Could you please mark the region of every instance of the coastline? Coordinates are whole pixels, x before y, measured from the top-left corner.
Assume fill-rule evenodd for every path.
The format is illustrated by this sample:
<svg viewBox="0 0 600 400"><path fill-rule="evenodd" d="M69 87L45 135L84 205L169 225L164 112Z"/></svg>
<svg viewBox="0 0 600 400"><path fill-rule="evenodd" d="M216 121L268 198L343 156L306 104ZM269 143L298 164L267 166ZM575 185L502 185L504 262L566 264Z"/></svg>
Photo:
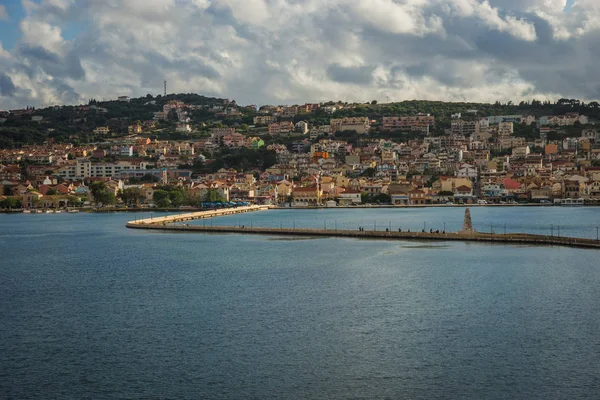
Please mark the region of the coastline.
<svg viewBox="0 0 600 400"><path fill-rule="evenodd" d="M575 206L567 206L558 204L536 203L520 203L516 204L433 204L411 205L361 205L328 207L324 205L316 206L296 206L292 207L270 206L270 210L297 210L320 209L378 209L376 208L389 209L422 208L454 208L477 207L559 207L563 208L582 207L600 207L600 203L596 204L587 204ZM138 207L134 208L116 207L108 208L69 208L76 211L91 213L128 212L188 212L209 211L215 209L210 209L198 207L174 208L146 208ZM12 210L0 209L0 214L14 214L23 213L24 209L14 209ZM67 210L61 210L63 213Z"/></svg>

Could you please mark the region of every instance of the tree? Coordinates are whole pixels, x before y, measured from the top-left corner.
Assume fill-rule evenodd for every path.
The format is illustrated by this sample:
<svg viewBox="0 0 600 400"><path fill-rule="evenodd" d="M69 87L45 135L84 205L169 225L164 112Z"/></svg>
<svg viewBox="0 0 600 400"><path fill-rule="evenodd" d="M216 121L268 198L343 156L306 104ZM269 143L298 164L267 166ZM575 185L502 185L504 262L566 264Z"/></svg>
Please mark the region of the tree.
<svg viewBox="0 0 600 400"><path fill-rule="evenodd" d="M376 105L377 104L377 100L372 100L371 103L371 105Z"/></svg>
<svg viewBox="0 0 600 400"><path fill-rule="evenodd" d="M191 168L193 173L200 173L204 170L205 166L204 162L200 159L196 159L193 163Z"/></svg>
<svg viewBox="0 0 600 400"><path fill-rule="evenodd" d="M169 199L172 205L175 206L179 206L183 204L185 200L185 197L183 191L179 189L177 189L169 191Z"/></svg>
<svg viewBox="0 0 600 400"><path fill-rule="evenodd" d="M223 198L218 190L214 189L209 189L207 195L209 203L210 202L223 202L227 200Z"/></svg>
<svg viewBox="0 0 600 400"><path fill-rule="evenodd" d="M425 187L427 187L431 188L435 182L439 179L437 176L433 176L425 183Z"/></svg>
<svg viewBox="0 0 600 400"><path fill-rule="evenodd" d="M375 202L379 204L384 203L391 203L391 196L387 194L383 193L380 193L372 198Z"/></svg>
<svg viewBox="0 0 600 400"><path fill-rule="evenodd" d="M59 192L54 188L49 188L46 194L46 195L51 196L59 194Z"/></svg>
<svg viewBox="0 0 600 400"><path fill-rule="evenodd" d="M0 208L10 209L15 208L22 208L22 201L14 197L7 197L7 198L1 201L0 202Z"/></svg>
<svg viewBox="0 0 600 400"><path fill-rule="evenodd" d="M153 200L158 207L169 207L171 204L170 196L169 195L169 191L160 189L161 190L156 190L153 195Z"/></svg>
<svg viewBox="0 0 600 400"><path fill-rule="evenodd" d="M170 110L167 116L167 120L170 121L178 121L179 118L177 112L174 108Z"/></svg>
<svg viewBox="0 0 600 400"><path fill-rule="evenodd" d="M68 197L68 203L66 203L72 205L70 206L78 207L82 205L83 205L84 201L80 198L77 196L72 195Z"/></svg>
<svg viewBox="0 0 600 400"><path fill-rule="evenodd" d="M89 186L90 191L96 203L100 202L99 197L100 197L102 192L106 190L106 186L104 182L100 181L93 181Z"/></svg>
<svg viewBox="0 0 600 400"><path fill-rule="evenodd" d="M129 179L130 184L145 183L154 183L159 181L160 179L154 175L148 173L141 177L142 178L137 178L133 177Z"/></svg>
<svg viewBox="0 0 600 400"><path fill-rule="evenodd" d="M128 188L122 191L121 196L120 196L124 203L130 206L137 206L141 200L145 197L144 193L141 189L136 187L131 187L133 188Z"/></svg>
<svg viewBox="0 0 600 400"><path fill-rule="evenodd" d="M368 168L364 170L361 175L367 177L374 177L377 171L373 168Z"/></svg>
<svg viewBox="0 0 600 400"><path fill-rule="evenodd" d="M107 188L104 182L100 181L94 181L88 186L97 205L99 203L103 205L112 205L116 203L116 197L114 193Z"/></svg>
<svg viewBox="0 0 600 400"><path fill-rule="evenodd" d="M107 189L103 190L105 191L100 192L99 196L97 200L98 201L103 205L114 205L116 202L116 198L115 194Z"/></svg>

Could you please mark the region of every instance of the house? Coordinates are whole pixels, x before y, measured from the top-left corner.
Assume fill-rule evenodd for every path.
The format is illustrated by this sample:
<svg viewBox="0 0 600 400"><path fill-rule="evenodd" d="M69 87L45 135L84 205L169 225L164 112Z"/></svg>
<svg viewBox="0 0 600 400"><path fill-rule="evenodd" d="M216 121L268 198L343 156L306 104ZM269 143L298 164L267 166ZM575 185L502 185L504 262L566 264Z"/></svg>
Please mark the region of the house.
<svg viewBox="0 0 600 400"><path fill-rule="evenodd" d="M576 180L564 180L563 183L563 198L570 198L575 199L581 197L581 185L580 181Z"/></svg>
<svg viewBox="0 0 600 400"><path fill-rule="evenodd" d="M454 193L454 199L457 200L461 201L461 200L466 202L472 200L473 196L473 191L472 187L466 185L462 185L457 187L456 186Z"/></svg>
<svg viewBox="0 0 600 400"><path fill-rule="evenodd" d="M97 128L93 130L93 133L97 135L108 135L110 131L108 127L104 126L105 127L97 127Z"/></svg>
<svg viewBox="0 0 600 400"><path fill-rule="evenodd" d="M478 170L472 166L468 164L464 164L463 167L460 168L457 173L457 177L462 178L473 179L471 180L477 179L478 175Z"/></svg>
<svg viewBox="0 0 600 400"><path fill-rule="evenodd" d="M410 204L410 193L413 189L412 183L407 182L391 183L387 189L389 195L391 199L391 203L395 205L406 205Z"/></svg>
<svg viewBox="0 0 600 400"><path fill-rule="evenodd" d="M479 131L479 127L480 123L478 119L471 118L465 119L451 119L451 132L454 134L465 135L469 135L473 134L478 131Z"/></svg>
<svg viewBox="0 0 600 400"><path fill-rule="evenodd" d="M37 207L43 197L43 195L42 194L38 192L33 190L30 190L22 194L23 198L22 200L23 208L27 209Z"/></svg>
<svg viewBox="0 0 600 400"><path fill-rule="evenodd" d="M558 115L544 116L539 119L539 125L542 126L550 125L565 126L572 126L576 124L574 123L587 124L588 122L588 117L581 115L577 113L567 113L564 115Z"/></svg>
<svg viewBox="0 0 600 400"><path fill-rule="evenodd" d="M285 134L289 134L294 131L295 127L294 126L291 122L287 121L283 121L279 123L273 123L269 124L269 134L274 136L279 135Z"/></svg>
<svg viewBox="0 0 600 400"><path fill-rule="evenodd" d="M288 107L285 107L280 113L282 117L287 118L291 118L296 116L298 112L298 107L296 106L292 106Z"/></svg>
<svg viewBox="0 0 600 400"><path fill-rule="evenodd" d="M187 123L178 123L176 127L176 131L181 132L191 132L192 130L191 126Z"/></svg>
<svg viewBox="0 0 600 400"><path fill-rule="evenodd" d="M266 125L271 123L274 122L274 117L270 115L261 115L253 117L253 123L256 125Z"/></svg>
<svg viewBox="0 0 600 400"><path fill-rule="evenodd" d="M542 187L533 187L529 189L530 199L533 201L549 200L552 196L552 188L549 186L544 186Z"/></svg>
<svg viewBox="0 0 600 400"><path fill-rule="evenodd" d="M505 195L506 191L504 185L501 183L495 183L491 182L484 185L483 184L482 190L484 197L488 198L497 197L501 197Z"/></svg>
<svg viewBox="0 0 600 400"><path fill-rule="evenodd" d="M308 123L304 121L300 121L295 124L295 131L304 135L304 134L308 133Z"/></svg>
<svg viewBox="0 0 600 400"><path fill-rule="evenodd" d="M319 205L323 194L321 189L314 186L308 187L297 187L292 190L292 194L294 205Z"/></svg>
<svg viewBox="0 0 600 400"><path fill-rule="evenodd" d="M517 158L522 158L526 157L530 154L530 150L529 146L524 146L520 147L514 147L512 150L512 157Z"/></svg>
<svg viewBox="0 0 600 400"><path fill-rule="evenodd" d="M286 180L283 180L278 183L277 184L275 189L278 196L279 197L286 197L291 195L293 190L292 187L293 187L292 183L291 183Z"/></svg>
<svg viewBox="0 0 600 400"><path fill-rule="evenodd" d="M427 196L424 190L420 189L414 189L410 191L409 192L409 200L411 205L420 205L427 204L429 201L429 196Z"/></svg>
<svg viewBox="0 0 600 400"><path fill-rule="evenodd" d="M600 181L595 181L587 185L587 193L590 199L598 201L600 201Z"/></svg>
<svg viewBox="0 0 600 400"><path fill-rule="evenodd" d="M456 194L458 188L462 186L467 186L472 192L472 186L473 184L471 180L467 178L458 178L444 177L440 177L440 179L434 182L432 186L433 190L441 194Z"/></svg>
<svg viewBox="0 0 600 400"><path fill-rule="evenodd" d="M136 125L132 125L128 126L128 134L130 135L137 134L141 134L142 132L142 125L140 125L134 124Z"/></svg>
<svg viewBox="0 0 600 400"><path fill-rule="evenodd" d="M338 199L339 197L339 205L346 206L350 205L361 204L362 200L361 197L361 193L362 192L358 191L347 190L339 194Z"/></svg>
<svg viewBox="0 0 600 400"><path fill-rule="evenodd" d="M218 138L236 133L237 133L236 128L226 127L222 128L211 128L209 132L212 138Z"/></svg>
<svg viewBox="0 0 600 400"><path fill-rule="evenodd" d="M376 196L382 193L383 193L383 185L379 184L373 184L369 185L365 185L362 190L370 196Z"/></svg>

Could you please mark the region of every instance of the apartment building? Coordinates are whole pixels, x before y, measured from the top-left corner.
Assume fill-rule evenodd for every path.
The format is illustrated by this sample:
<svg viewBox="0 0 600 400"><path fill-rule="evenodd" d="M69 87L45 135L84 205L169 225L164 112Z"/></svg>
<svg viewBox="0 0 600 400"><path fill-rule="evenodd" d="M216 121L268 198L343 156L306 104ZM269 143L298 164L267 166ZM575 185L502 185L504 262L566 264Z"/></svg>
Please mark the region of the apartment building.
<svg viewBox="0 0 600 400"><path fill-rule="evenodd" d="M341 131L355 131L359 134L363 134L368 132L370 128L370 120L366 117L346 117L342 118L336 119L335 118L330 121L331 132L335 133Z"/></svg>
<svg viewBox="0 0 600 400"><path fill-rule="evenodd" d="M281 121L283 122L269 124L269 134L275 136L285 134L289 134L293 132L294 132L295 127L294 127L293 123L292 123L288 121Z"/></svg>
<svg viewBox="0 0 600 400"><path fill-rule="evenodd" d="M66 165L59 168L58 173L63 179L68 180L88 178L94 177L109 178L116 176L122 171L129 170L147 170L147 163L142 160L121 160L113 163L97 162L93 162L89 159L81 158L76 160L75 164Z"/></svg>
<svg viewBox="0 0 600 400"><path fill-rule="evenodd" d="M275 120L273 116L269 115L258 115L253 118L253 123L256 125L267 125L271 123Z"/></svg>
<svg viewBox="0 0 600 400"><path fill-rule="evenodd" d="M415 116L389 117L383 117L382 121L383 129L386 130L419 131L424 133L428 133L430 129L434 127L435 123L435 117L428 114L418 114Z"/></svg>

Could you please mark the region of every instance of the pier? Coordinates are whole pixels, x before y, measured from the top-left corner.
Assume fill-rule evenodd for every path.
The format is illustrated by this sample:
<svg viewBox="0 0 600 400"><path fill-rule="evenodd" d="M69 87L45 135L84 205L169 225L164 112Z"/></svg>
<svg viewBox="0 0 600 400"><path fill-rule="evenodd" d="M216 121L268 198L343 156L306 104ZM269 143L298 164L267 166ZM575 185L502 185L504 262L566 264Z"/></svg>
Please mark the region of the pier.
<svg viewBox="0 0 600 400"><path fill-rule="evenodd" d="M227 208L194 212L190 213L178 214L160 217L154 217L132 221L129 221L126 226L130 228L142 228L147 229L152 226L153 227L167 228L167 224L174 224L174 223L215 217L267 210L271 208L270 206L258 206L248 206L231 208Z"/></svg>
<svg viewBox="0 0 600 400"><path fill-rule="evenodd" d="M468 234L450 233L409 232L387 231L332 230L318 229L288 228L244 227L222 226L173 225L128 223L126 227L136 229L147 229L164 231L198 233L226 233L293 236L318 237L339 237L373 239L404 240L486 242L531 245L550 245L574 247L600 249L600 242L592 239L525 234L500 234L478 233Z"/></svg>
<svg viewBox="0 0 600 400"><path fill-rule="evenodd" d="M174 223L206 218L249 212L268 210L270 206L250 206L230 209L223 209L197 212L128 222L126 226L133 229L144 229L164 231L198 233L226 233L293 236L316 237L336 237L397 240L482 242L529 245L540 245L561 246L594 249L600 249L600 241L592 239L519 233L507 233L503 234L489 233L483 233L473 230L469 208L465 209L465 219L462 230L457 233L437 232L416 232L384 230L351 230L300 228L282 228L231 226L205 226L184 224L176 226Z"/></svg>

